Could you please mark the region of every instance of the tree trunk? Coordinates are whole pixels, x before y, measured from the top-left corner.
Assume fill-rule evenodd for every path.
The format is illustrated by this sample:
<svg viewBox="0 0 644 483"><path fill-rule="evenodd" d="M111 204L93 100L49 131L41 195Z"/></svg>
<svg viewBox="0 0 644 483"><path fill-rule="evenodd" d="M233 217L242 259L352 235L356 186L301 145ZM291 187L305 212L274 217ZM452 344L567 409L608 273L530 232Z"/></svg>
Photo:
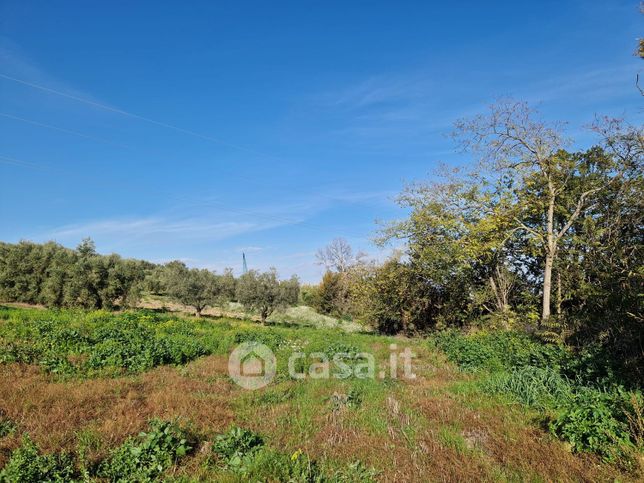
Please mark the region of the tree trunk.
<svg viewBox="0 0 644 483"><path fill-rule="evenodd" d="M556 246L554 231L554 213L556 196L553 185L550 179L548 180L549 192L549 199L546 226L546 237L545 258L543 278L542 313L541 320L539 326L540 329L542 323L548 320L550 316L550 305L552 285L552 270L554 262Z"/></svg>
<svg viewBox="0 0 644 483"><path fill-rule="evenodd" d="M552 276L552 271L554 256L555 255L548 250L545 261L544 269L543 286L542 307L542 311L541 322L547 321L550 316L550 302L551 298Z"/></svg>

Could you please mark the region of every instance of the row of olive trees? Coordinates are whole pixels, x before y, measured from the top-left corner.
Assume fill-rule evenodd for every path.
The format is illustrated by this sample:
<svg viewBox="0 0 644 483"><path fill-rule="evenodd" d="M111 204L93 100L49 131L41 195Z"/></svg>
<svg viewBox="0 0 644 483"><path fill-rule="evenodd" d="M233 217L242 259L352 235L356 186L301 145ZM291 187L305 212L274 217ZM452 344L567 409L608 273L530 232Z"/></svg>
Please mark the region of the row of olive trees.
<svg viewBox="0 0 644 483"><path fill-rule="evenodd" d="M40 304L50 307L75 307L89 309L110 309L135 306L143 293L148 292L166 296L184 305L193 307L198 317L207 306L223 306L232 301L240 302L246 309L257 313L263 322L276 310L297 303L299 295L299 280L295 277L281 281L274 270L262 273L253 270L238 278L234 277L231 270L227 270L221 275L205 269L188 268L183 262L175 261L162 265L157 265L139 260L124 259L117 255L101 255L96 252L95 245L90 239L85 239L74 251L52 242L40 244L24 241L16 244L0 243L0 301Z"/></svg>
<svg viewBox="0 0 644 483"><path fill-rule="evenodd" d="M173 261L155 268L145 282L149 291L159 294L166 295L183 304L194 308L197 316L200 316L206 307L223 306L229 302L234 301L241 303L247 310L255 312L259 315L263 323L274 311L297 303L299 296L299 281L295 276L288 280L280 280L275 269L263 272L252 270L238 278L234 277L230 269L225 270L223 274L218 274L206 269L188 268L183 262Z"/></svg>
<svg viewBox="0 0 644 483"><path fill-rule="evenodd" d="M40 244L24 241L17 244L0 243L0 300L33 304L41 304L52 307L78 307L90 309L111 309L117 306L125 306L137 301L145 275L153 265L144 261L123 259L117 255L102 256L97 254L93 242L87 238L74 250L68 249L53 242Z"/></svg>

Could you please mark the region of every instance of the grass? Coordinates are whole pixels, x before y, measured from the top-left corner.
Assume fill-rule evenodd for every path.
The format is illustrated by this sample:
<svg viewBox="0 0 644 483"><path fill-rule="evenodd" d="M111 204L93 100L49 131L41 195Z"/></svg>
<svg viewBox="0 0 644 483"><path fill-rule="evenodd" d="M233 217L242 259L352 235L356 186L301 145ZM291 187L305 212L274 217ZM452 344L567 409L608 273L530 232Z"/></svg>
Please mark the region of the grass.
<svg viewBox="0 0 644 483"><path fill-rule="evenodd" d="M510 405L505 390L498 393L482 388L489 375L483 371L468 373L457 370L436 348L428 348L426 340L394 338L298 325L262 327L244 320L208 317L199 319L148 311L121 313L43 310L0 307L0 443L0 465L17 475L19 471L88 479L107 478L116 480L126 473L172 481L406 481L547 480L636 481L639 475L632 467L629 472L590 453L573 454L567 446L538 425L539 410ZM374 354L379 370L388 371L390 344L417 352L415 380L339 378L293 380L288 374L285 361L294 349L329 354L367 351ZM278 359L277 377L271 385L249 392L235 385L227 374L228 353L237 343L249 340L261 341L273 348ZM502 380L496 386L513 387L513 382Z"/></svg>

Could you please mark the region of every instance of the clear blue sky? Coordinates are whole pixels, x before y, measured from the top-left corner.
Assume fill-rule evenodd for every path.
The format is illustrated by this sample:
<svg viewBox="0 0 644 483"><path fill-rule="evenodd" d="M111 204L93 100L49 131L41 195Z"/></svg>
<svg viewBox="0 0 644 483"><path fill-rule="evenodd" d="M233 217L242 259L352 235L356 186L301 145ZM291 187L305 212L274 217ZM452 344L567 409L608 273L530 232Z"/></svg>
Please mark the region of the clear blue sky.
<svg viewBox="0 0 644 483"><path fill-rule="evenodd" d="M403 216L391 200L407 181L427 177L440 162L464 162L447 137L454 119L479 112L498 96L511 96L537 103L548 118L570 120L570 133L583 145L592 139L581 127L597 114L620 115L641 123L643 98L636 92L633 79L644 63L633 56L638 35L644 35L644 24L637 0L506 2L349 2L214 2L109 2L0 0L0 240L54 240L71 247L90 235L101 252L160 261L182 259L192 266L241 269L241 252L246 251L251 269L275 266L283 277L297 272L305 281L316 281L321 271L314 259L315 250L339 235L375 256L383 257L370 243L376 221Z"/></svg>

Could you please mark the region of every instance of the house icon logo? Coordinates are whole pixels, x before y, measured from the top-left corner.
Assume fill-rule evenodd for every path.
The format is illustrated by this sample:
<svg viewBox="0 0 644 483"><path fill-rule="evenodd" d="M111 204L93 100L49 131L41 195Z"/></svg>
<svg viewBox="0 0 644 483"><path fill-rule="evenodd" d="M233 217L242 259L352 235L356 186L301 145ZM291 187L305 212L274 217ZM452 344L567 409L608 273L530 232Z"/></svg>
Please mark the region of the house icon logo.
<svg viewBox="0 0 644 483"><path fill-rule="evenodd" d="M263 344L255 342L244 342L235 348L230 355L228 366L229 376L240 386L246 389L252 390L261 388L269 384L276 374L276 359L274 354L269 347Z"/></svg>

